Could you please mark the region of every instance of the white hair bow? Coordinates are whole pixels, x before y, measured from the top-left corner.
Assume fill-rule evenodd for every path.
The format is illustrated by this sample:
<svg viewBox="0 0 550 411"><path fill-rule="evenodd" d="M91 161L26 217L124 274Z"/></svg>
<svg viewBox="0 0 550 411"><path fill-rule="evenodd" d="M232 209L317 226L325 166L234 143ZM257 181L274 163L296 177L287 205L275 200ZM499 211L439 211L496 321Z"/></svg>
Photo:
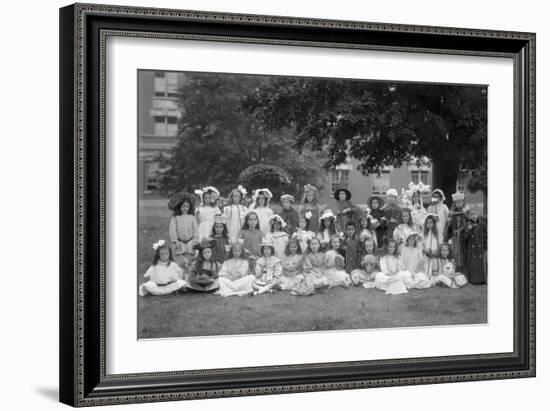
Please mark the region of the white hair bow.
<svg viewBox="0 0 550 411"><path fill-rule="evenodd" d="M152 248L156 251L159 247L161 247L165 245L165 240L162 239L157 242L153 244Z"/></svg>

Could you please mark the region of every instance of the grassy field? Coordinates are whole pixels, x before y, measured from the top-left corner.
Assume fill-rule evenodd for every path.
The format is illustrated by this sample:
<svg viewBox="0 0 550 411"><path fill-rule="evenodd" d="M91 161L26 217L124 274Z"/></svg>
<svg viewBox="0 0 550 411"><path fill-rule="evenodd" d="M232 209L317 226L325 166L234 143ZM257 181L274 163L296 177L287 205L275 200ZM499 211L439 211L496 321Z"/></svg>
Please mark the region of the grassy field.
<svg viewBox="0 0 550 411"><path fill-rule="evenodd" d="M324 293L308 297L296 297L283 292L252 297L236 297L222 298L211 294L189 293L161 297L149 296L139 299L138 338L151 338L263 333L376 328L463 324L478 324L487 322L487 286L468 285L458 291L437 286L426 290L411 290L409 294L388 297L380 290L357 288L344 289L336 287ZM165 202L155 202L140 208L139 255L144 257L138 262L137 285L143 281L142 275L149 266L152 255L151 245L160 238L168 239L167 229L170 216Z"/></svg>

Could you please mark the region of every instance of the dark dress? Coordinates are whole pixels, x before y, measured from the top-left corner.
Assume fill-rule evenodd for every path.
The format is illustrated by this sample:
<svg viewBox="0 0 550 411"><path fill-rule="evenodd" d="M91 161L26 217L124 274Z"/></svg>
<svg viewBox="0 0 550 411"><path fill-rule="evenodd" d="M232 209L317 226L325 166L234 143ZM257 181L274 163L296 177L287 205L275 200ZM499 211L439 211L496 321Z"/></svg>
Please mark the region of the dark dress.
<svg viewBox="0 0 550 411"><path fill-rule="evenodd" d="M217 262L221 264L228 258L229 253L226 249L226 246L229 245L229 237L225 236L216 237L218 236L213 236L211 237L214 242L214 246L212 248L212 260Z"/></svg>
<svg viewBox="0 0 550 411"><path fill-rule="evenodd" d="M306 219L308 222L306 229L310 231L317 232L319 228L319 223L320 209L318 205L310 203L305 203L301 208L299 214L300 216L304 216L309 211L312 215L309 220Z"/></svg>
<svg viewBox="0 0 550 411"><path fill-rule="evenodd" d="M385 216L388 220L385 228L385 236L386 240L393 239L393 235L394 231L399 224L401 224L401 217L402 211L400 207L396 204L387 204L384 208ZM397 222L392 222L388 221L392 218L397 219Z"/></svg>
<svg viewBox="0 0 550 411"><path fill-rule="evenodd" d="M360 267L360 251L361 244L360 239L354 238L346 237L343 241L345 252L345 272L350 273L354 270Z"/></svg>
<svg viewBox="0 0 550 411"><path fill-rule="evenodd" d="M467 223L467 217L463 211L450 211L451 220L448 226L447 233L444 239L447 242L452 239L452 246L453 256L456 266L456 272L463 272L464 268L465 253L464 252L464 245L461 240L461 235Z"/></svg>
<svg viewBox="0 0 550 411"><path fill-rule="evenodd" d="M379 225L375 230L378 248L383 248L386 230L387 223L387 219L385 211L381 209L375 209L370 211L371 217L378 221Z"/></svg>
<svg viewBox="0 0 550 411"><path fill-rule="evenodd" d="M486 226L483 222L479 221L469 229L466 225L462 232L462 240L464 247L465 258L464 269L464 273L471 284L483 284L487 282L487 264L486 260L487 242L487 230Z"/></svg>
<svg viewBox="0 0 550 411"><path fill-rule="evenodd" d="M336 228L338 232L345 232L346 225L349 220L353 221L357 231L360 227L360 221L362 210L358 207L354 205L351 201L347 200L342 201L334 200L326 206L326 209L330 209L336 217ZM350 209L350 211L344 212L345 209Z"/></svg>
<svg viewBox="0 0 550 411"><path fill-rule="evenodd" d="M197 291L204 292L209 292L217 290L219 287L217 279L219 270L221 266L219 262L212 261L212 263L205 262L203 266L199 268L198 267L193 270L189 278L189 284L187 288Z"/></svg>
<svg viewBox="0 0 550 411"><path fill-rule="evenodd" d="M287 224L284 230L289 236L293 234L296 230L298 226L299 219L299 215L297 211L292 207L288 210L282 209L278 214L285 222Z"/></svg>

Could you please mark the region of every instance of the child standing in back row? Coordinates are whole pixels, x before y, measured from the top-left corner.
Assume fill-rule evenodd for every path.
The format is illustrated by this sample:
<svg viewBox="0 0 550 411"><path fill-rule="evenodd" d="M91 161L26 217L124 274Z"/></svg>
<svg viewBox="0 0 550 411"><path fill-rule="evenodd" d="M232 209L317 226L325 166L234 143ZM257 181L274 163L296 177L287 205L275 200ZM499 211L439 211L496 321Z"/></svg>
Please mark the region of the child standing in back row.
<svg viewBox="0 0 550 411"><path fill-rule="evenodd" d="M293 195L285 194L280 197L282 208L278 215L282 218L285 223L285 231L289 236L293 234L298 226L298 221L299 217L298 212L294 209L293 205L295 201Z"/></svg>
<svg viewBox="0 0 550 411"><path fill-rule="evenodd" d="M209 186L195 192L201 197L201 203L196 212L196 216L198 224L198 228L199 240L209 237L212 231L214 216L220 213L220 209L216 206L219 196L219 192L215 187Z"/></svg>

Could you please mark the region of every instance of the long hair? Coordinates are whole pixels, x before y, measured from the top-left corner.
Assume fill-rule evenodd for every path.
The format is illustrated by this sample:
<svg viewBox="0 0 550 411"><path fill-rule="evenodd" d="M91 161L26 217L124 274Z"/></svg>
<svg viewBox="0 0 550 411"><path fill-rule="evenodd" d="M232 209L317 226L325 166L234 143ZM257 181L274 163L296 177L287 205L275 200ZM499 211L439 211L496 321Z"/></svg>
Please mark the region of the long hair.
<svg viewBox="0 0 550 411"><path fill-rule="evenodd" d="M384 247L384 252L383 250L384 256L388 255L392 255L396 257L400 256L399 255L399 252L396 241L392 239L389 239L385 242ZM389 246L390 244L394 244L394 250L395 250L393 254L389 254Z"/></svg>
<svg viewBox="0 0 550 411"><path fill-rule="evenodd" d="M158 247L155 251L152 261L152 265L155 267L160 260L160 250L165 248L168 249L169 253L169 262L174 262L173 258L172 251L171 247L166 243L163 245Z"/></svg>
<svg viewBox="0 0 550 411"><path fill-rule="evenodd" d="M311 247L311 243L314 241L317 241L319 245L318 253L319 252L321 252L321 242L317 237L313 237L309 240L308 240L306 249L304 252L305 255L312 253Z"/></svg>
<svg viewBox="0 0 550 411"><path fill-rule="evenodd" d="M373 248L372 254L375 255L376 255L377 248L375 243L374 239L370 237L367 237L363 240L361 250L363 255L366 255L366 243L368 242L372 244Z"/></svg>
<svg viewBox="0 0 550 411"><path fill-rule="evenodd" d="M250 211L246 214L245 219L245 220L242 227L243 230L250 230L249 221L249 219L251 215L255 215L257 220L257 224L255 229L259 230L260 228L260 223L259 218L256 212L252 211Z"/></svg>
<svg viewBox="0 0 550 411"><path fill-rule="evenodd" d="M282 232L284 231L283 226L283 224L277 219L273 219L270 224L270 232L273 233L275 232L275 227L274 227L276 222L279 223L280 227L280 231Z"/></svg>
<svg viewBox="0 0 550 411"><path fill-rule="evenodd" d="M448 256L446 258L450 260L453 260L452 246L449 243L443 242L439 245L438 250L438 258L444 258L441 254L441 251L443 247L446 247L448 250Z"/></svg>
<svg viewBox="0 0 550 411"><path fill-rule="evenodd" d="M197 256L196 262L195 265L195 271L199 273L202 268L203 264L206 260L204 259L203 252L206 248L208 248L212 251L213 251L211 247L206 247L201 249ZM215 264L213 252L212 255L209 261Z"/></svg>
<svg viewBox="0 0 550 411"><path fill-rule="evenodd" d="M224 223L222 223L223 227L222 237L224 238L228 238L228 232L227 225ZM212 226L212 230L211 235L212 237L216 237L217 235L215 231L215 225L221 223L214 223Z"/></svg>
<svg viewBox="0 0 550 411"><path fill-rule="evenodd" d="M432 231L435 237L438 237L437 221L436 220L433 216L430 215L426 217L424 223L424 227L423 232L425 237L426 236L428 235L430 231L427 227L427 220L429 219L433 221L433 224Z"/></svg>
<svg viewBox="0 0 550 411"><path fill-rule="evenodd" d="M407 214L409 218L408 219L407 226L412 227L414 225L412 216L411 211L409 208L403 208L401 212L401 223L403 223L403 219L402 218L403 214Z"/></svg>
<svg viewBox="0 0 550 411"><path fill-rule="evenodd" d="M287 256L291 255L290 250L290 246L291 242L296 244L297 248L296 254L302 255L301 254L303 253L301 248L300 243L296 238L290 238L286 245L285 250L285 255Z"/></svg>
<svg viewBox="0 0 550 411"><path fill-rule="evenodd" d="M181 206L185 203L189 203L189 209L187 213L187 214L192 215L196 214L195 213L195 208L191 201L187 199L183 199L183 200L177 203L173 210L173 215L175 216L179 216L183 214L181 210Z"/></svg>
<svg viewBox="0 0 550 411"><path fill-rule="evenodd" d="M337 233L335 224L335 220L334 218L330 218L331 222L328 228L330 236L332 236L336 234ZM324 222L325 219L320 221L319 230L318 228L318 233L323 233L325 229Z"/></svg>

